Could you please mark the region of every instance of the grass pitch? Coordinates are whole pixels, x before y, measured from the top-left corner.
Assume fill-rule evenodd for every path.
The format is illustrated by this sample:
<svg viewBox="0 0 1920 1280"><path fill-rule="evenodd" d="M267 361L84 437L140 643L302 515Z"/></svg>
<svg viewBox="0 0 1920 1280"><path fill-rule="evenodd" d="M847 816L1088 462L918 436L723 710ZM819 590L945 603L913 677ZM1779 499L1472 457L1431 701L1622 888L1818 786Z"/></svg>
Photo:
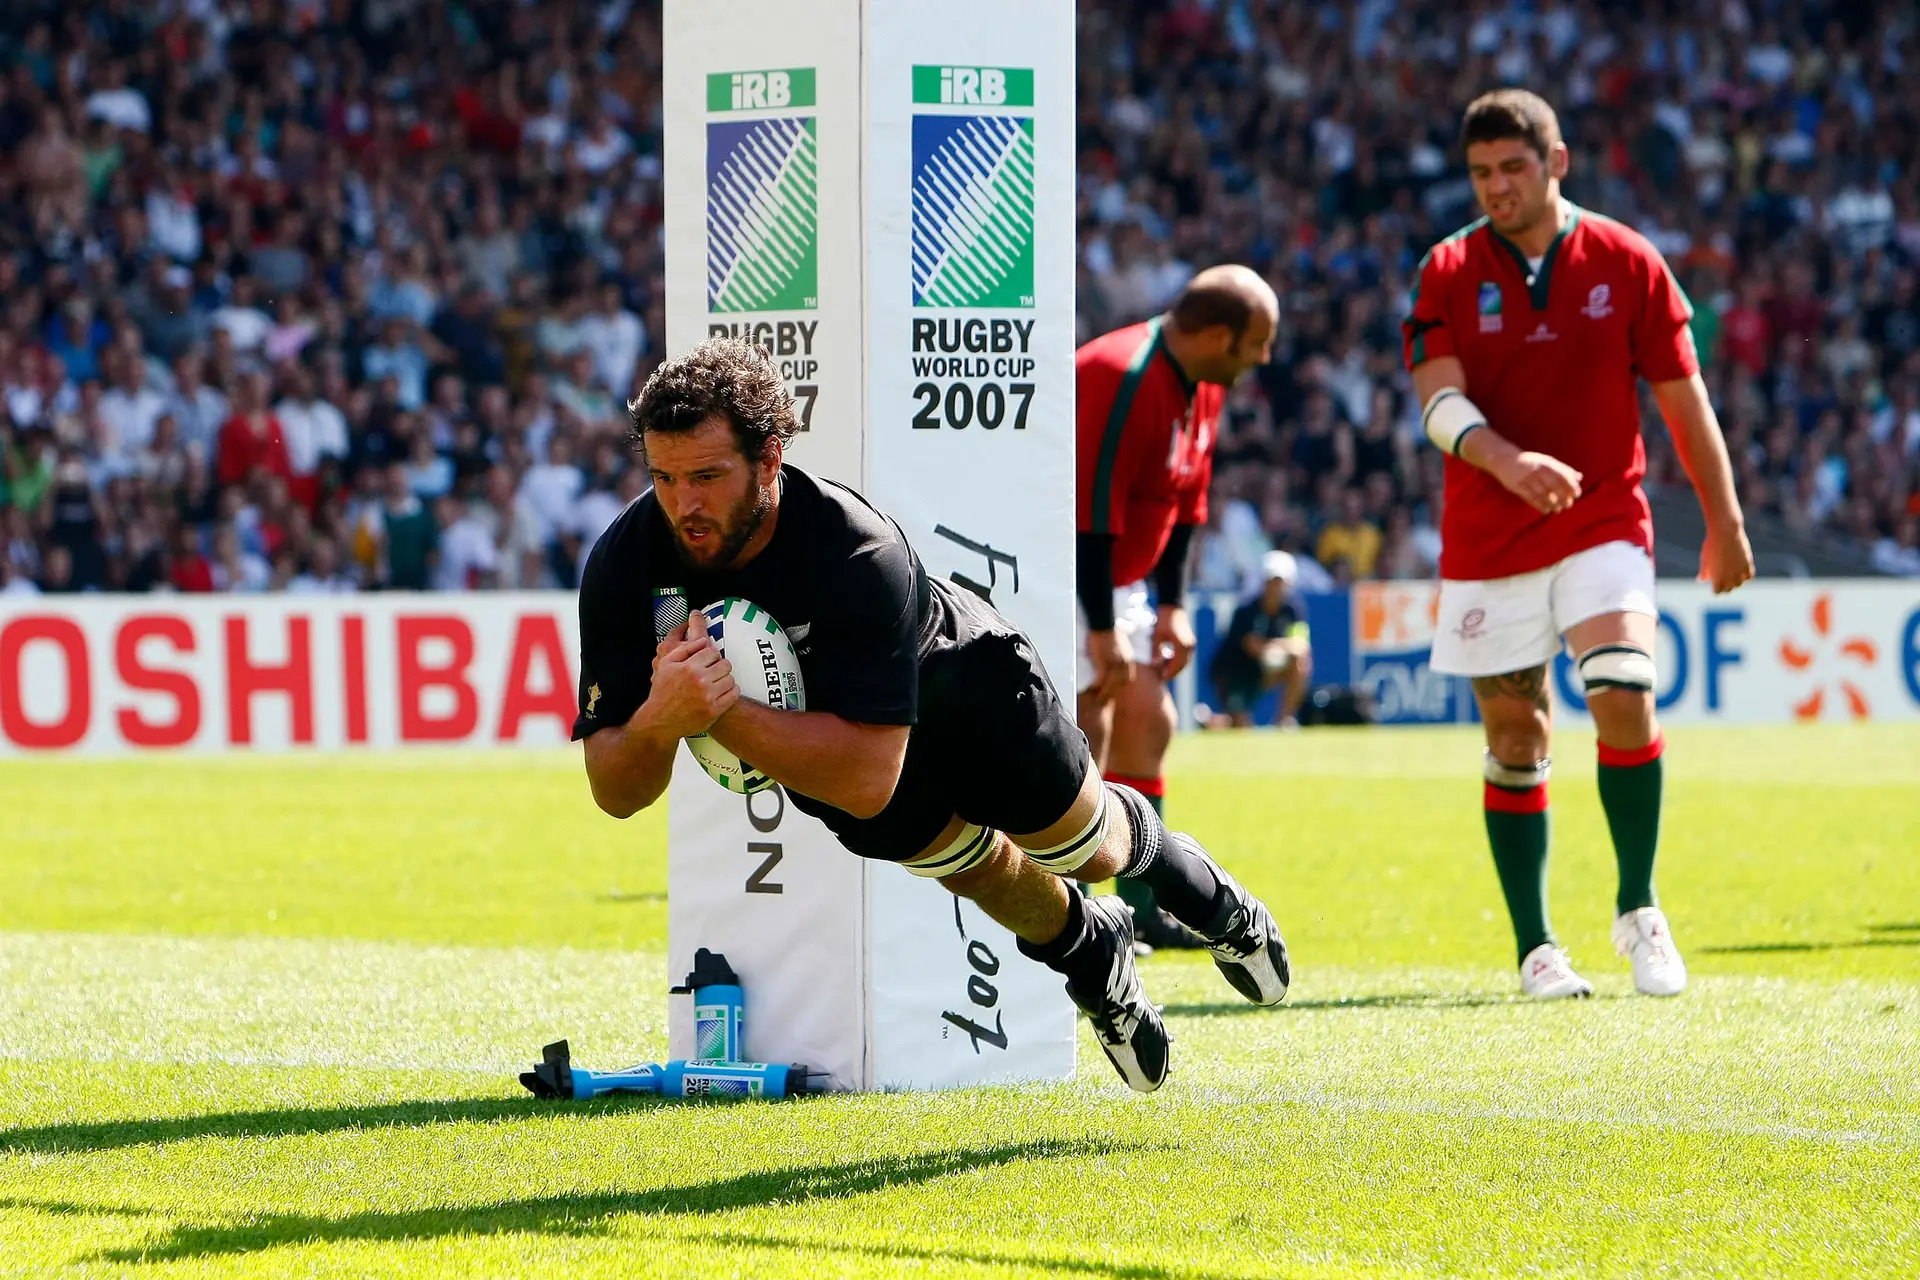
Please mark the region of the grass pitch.
<svg viewBox="0 0 1920 1280"><path fill-rule="evenodd" d="M17 763L0 766L0 1273L145 1275L1076 1276L1137 1278L1529 1274L1914 1275L1920 1264L1920 731L1853 728L1673 732L1661 888L1696 981L1678 1001L1638 999L1607 943L1613 875L1587 744L1568 734L1555 754L1555 923L1600 997L1577 1005L1515 1000L1510 938L1481 831L1472 733L1391 731L1184 739L1176 748L1169 808L1275 907L1296 955L1296 990L1280 1011L1253 1011L1193 957L1155 957L1145 971L1178 1036L1173 1081L1150 1099L1127 1094L1083 1031L1081 1074L1066 1086L724 1106L624 1101L536 1105L512 1079L554 1032L591 1063L665 1054L663 822L654 814L617 825L593 811L574 754Z"/></svg>

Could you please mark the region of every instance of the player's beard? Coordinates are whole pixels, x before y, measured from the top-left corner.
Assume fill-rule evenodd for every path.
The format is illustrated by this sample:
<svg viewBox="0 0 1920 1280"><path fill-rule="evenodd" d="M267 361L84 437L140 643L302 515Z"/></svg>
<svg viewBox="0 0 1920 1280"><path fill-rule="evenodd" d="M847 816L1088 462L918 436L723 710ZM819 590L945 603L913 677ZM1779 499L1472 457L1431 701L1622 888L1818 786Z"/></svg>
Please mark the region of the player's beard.
<svg viewBox="0 0 1920 1280"><path fill-rule="evenodd" d="M699 525L711 535L699 549L688 545L682 525L674 528L676 550L688 567L704 572L716 572L731 567L740 553L759 531L773 508L772 488L752 484L739 503L718 523L702 521Z"/></svg>

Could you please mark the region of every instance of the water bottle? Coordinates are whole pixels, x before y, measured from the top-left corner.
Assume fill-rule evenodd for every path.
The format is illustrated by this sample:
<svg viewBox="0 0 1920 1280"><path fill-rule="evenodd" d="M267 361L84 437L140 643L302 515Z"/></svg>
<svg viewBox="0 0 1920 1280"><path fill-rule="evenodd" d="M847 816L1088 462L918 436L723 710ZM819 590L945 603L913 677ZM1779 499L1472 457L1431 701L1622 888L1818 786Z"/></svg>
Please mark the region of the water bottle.
<svg viewBox="0 0 1920 1280"><path fill-rule="evenodd" d="M673 994L692 994L694 1007L694 1062L738 1062L744 1058L744 992L737 976L722 955L701 947L696 951L693 968L682 986L670 989Z"/></svg>
<svg viewBox="0 0 1920 1280"><path fill-rule="evenodd" d="M774 1099L795 1096L809 1091L809 1077L817 1075L802 1064L772 1064L673 1060L660 1067L659 1091L663 1096L686 1098L713 1097L750 1097Z"/></svg>

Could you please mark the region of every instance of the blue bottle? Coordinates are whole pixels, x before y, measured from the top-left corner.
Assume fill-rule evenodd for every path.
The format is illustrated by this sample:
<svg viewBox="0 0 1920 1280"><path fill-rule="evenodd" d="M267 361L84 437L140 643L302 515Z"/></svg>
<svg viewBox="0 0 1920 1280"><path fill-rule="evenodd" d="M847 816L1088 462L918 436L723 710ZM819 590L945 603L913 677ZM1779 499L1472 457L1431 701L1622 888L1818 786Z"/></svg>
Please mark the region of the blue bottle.
<svg viewBox="0 0 1920 1280"><path fill-rule="evenodd" d="M816 1074L803 1065L730 1062L690 1062L674 1060L661 1067L660 1091L663 1096L687 1098L710 1097L754 1097L774 1099L796 1096L809 1091L809 1077Z"/></svg>
<svg viewBox="0 0 1920 1280"><path fill-rule="evenodd" d="M722 955L701 947L696 951L693 968L684 985L670 989L673 994L692 994L694 1006L694 1062L739 1062L744 1056L744 992L737 976Z"/></svg>
<svg viewBox="0 0 1920 1280"><path fill-rule="evenodd" d="M674 1060L664 1064L641 1063L619 1071L598 1072L572 1067L568 1042L560 1041L544 1046L542 1063L520 1077L522 1084L539 1097L584 1100L619 1092L682 1098L729 1097L787 1098L812 1091L815 1077L824 1082L825 1074L811 1071L804 1065Z"/></svg>

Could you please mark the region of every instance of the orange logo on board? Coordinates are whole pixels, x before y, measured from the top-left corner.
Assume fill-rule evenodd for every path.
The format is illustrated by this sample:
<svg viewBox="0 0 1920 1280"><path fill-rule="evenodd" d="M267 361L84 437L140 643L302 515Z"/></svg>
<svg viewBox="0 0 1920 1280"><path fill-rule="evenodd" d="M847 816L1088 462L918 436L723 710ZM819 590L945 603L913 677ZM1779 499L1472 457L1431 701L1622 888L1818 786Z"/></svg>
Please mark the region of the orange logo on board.
<svg viewBox="0 0 1920 1280"><path fill-rule="evenodd" d="M1815 598L1811 611L1812 628L1818 639L1805 649L1788 639L1781 639L1778 654L1783 665L1796 672L1809 672L1826 654L1832 629L1832 595L1828 591ZM1871 707L1864 690L1843 675L1833 683L1853 720L1870 719ZM1839 643L1837 655L1868 669L1877 664L1878 649L1868 637L1854 636ZM1795 718L1801 721L1819 720L1825 708L1828 685L1823 680L1808 696L1793 706Z"/></svg>

